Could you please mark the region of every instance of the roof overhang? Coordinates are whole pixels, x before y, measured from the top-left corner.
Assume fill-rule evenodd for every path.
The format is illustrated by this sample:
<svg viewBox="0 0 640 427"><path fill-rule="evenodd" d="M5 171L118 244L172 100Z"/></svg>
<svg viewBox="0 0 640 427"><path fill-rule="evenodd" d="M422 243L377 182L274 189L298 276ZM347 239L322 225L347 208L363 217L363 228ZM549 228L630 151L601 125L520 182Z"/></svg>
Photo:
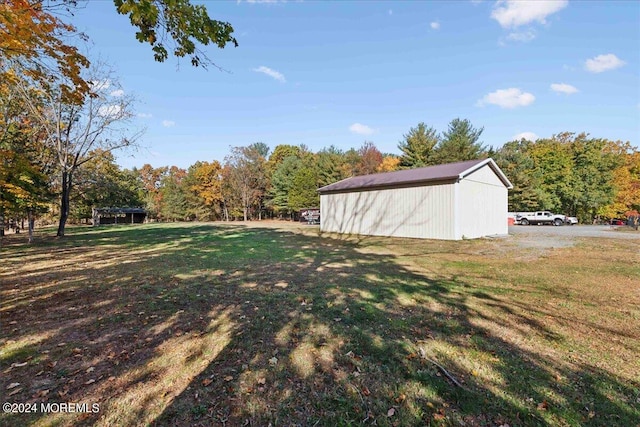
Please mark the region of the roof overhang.
<svg viewBox="0 0 640 427"><path fill-rule="evenodd" d="M512 189L513 185L506 176L501 170L492 158L488 158L483 161L479 163L460 173L459 180L461 180L465 177L487 165L490 167L508 189Z"/></svg>

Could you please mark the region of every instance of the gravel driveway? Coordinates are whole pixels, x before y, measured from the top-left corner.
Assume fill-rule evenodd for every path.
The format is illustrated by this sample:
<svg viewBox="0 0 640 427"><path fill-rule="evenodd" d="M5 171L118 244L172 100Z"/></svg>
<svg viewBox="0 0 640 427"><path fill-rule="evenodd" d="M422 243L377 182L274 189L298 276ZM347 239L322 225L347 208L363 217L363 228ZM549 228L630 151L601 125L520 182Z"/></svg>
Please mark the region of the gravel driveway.
<svg viewBox="0 0 640 427"><path fill-rule="evenodd" d="M626 239L635 239L640 243L640 232L633 232L618 230L619 227L614 227L606 225L551 226L543 225L539 226L535 225L526 226L516 225L509 227L509 240L518 247L546 250L546 249L568 247L572 246L576 243L577 239L586 237L591 238Z"/></svg>
<svg viewBox="0 0 640 427"><path fill-rule="evenodd" d="M516 236L524 235L533 236L566 237L572 238L581 237L596 237L622 239L640 239L640 232L630 232L618 231L619 226L599 225L555 226L539 226L535 225L526 226L517 225L509 227L509 234Z"/></svg>

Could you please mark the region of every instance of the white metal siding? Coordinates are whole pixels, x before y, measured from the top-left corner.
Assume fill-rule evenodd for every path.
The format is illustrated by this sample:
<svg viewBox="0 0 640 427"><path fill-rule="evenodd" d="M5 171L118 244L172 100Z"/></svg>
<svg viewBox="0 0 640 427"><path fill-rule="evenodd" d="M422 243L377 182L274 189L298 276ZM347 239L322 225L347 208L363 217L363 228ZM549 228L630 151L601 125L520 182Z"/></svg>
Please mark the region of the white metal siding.
<svg viewBox="0 0 640 427"><path fill-rule="evenodd" d="M453 183L428 186L326 194L321 195L321 231L351 234L442 239L455 239L454 220L455 192Z"/></svg>
<svg viewBox="0 0 640 427"><path fill-rule="evenodd" d="M457 206L458 233L457 238L474 238L492 235L508 235L507 213L508 209L508 191L504 184L488 165L464 177L459 184Z"/></svg>

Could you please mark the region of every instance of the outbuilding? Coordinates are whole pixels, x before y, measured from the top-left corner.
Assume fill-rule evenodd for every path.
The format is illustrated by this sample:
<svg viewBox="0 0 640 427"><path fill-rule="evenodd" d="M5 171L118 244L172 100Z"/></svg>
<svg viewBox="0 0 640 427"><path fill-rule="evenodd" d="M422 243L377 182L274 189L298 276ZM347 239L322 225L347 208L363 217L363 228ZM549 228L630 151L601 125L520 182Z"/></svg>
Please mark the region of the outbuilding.
<svg viewBox="0 0 640 427"><path fill-rule="evenodd" d="M101 208L92 208L92 222L93 226L105 225L106 224L127 224L144 223L147 214L144 208L118 207L105 207Z"/></svg>
<svg viewBox="0 0 640 427"><path fill-rule="evenodd" d="M454 240L508 234L508 190L512 188L510 181L491 158L487 158L407 170L352 177L320 188L321 231L349 234Z"/></svg>

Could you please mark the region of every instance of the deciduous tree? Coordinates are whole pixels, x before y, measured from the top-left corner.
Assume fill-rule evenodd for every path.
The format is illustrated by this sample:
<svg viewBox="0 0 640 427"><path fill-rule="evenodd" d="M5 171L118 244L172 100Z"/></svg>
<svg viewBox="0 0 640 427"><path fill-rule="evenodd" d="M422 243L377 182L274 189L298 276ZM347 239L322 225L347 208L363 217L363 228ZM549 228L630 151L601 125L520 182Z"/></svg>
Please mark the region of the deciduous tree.
<svg viewBox="0 0 640 427"><path fill-rule="evenodd" d="M372 141L365 141L362 146L358 150L358 154L360 158L357 167L357 174L360 175L372 174L376 172L383 160L383 156Z"/></svg>
<svg viewBox="0 0 640 427"><path fill-rule="evenodd" d="M64 77L54 86L44 88L41 92L45 99L43 108L29 96L29 88L24 85L19 86L32 116L45 133L46 144L55 153L60 180L58 184L60 189L60 217L57 235L63 237L70 210L70 196L74 183L74 175L81 166L95 157L97 153L108 153L134 144L140 133L131 133L130 122L133 116L132 109L133 98L126 96L115 97L109 94L118 86L105 69L92 68L91 77L86 79L90 84L90 93L81 103L69 102L65 97L63 87L69 83Z"/></svg>
<svg viewBox="0 0 640 427"><path fill-rule="evenodd" d="M183 181L186 175L186 170L172 165L168 170L168 172L162 179L160 189L163 203L160 211L160 215L163 220L174 221L182 221L188 218L187 199L187 190L183 184Z"/></svg>
<svg viewBox="0 0 640 427"><path fill-rule="evenodd" d="M389 172L398 170L400 167L400 157L395 155L388 154L384 156L382 162L378 167L376 171L379 172Z"/></svg>
<svg viewBox="0 0 640 427"><path fill-rule="evenodd" d="M211 19L204 5L194 5L188 0L114 0L118 13L128 16L132 25L137 28L136 39L142 43L148 43L151 47L156 61L161 62L165 61L171 53L179 58L188 57L193 66L200 66L215 65L201 49L199 45L214 45L222 49L229 43L236 47L238 46L237 40L233 36L233 27L227 22Z"/></svg>
<svg viewBox="0 0 640 427"><path fill-rule="evenodd" d="M78 169L75 175L75 183L70 199L71 203L70 216L78 220L92 218L92 208L97 207L138 207L143 205L143 197L142 182L137 173L133 173L128 170L122 170L116 162L114 155L109 152L104 153L99 148L96 153L91 153L91 159Z"/></svg>
<svg viewBox="0 0 640 427"><path fill-rule="evenodd" d="M237 195L241 203L241 207L245 222L249 219L251 207L255 204L258 206L258 213L260 217L263 201L267 187L266 178L266 157L268 154L268 147L262 143L256 143L246 147L232 147L230 155L225 158L226 164L229 168L228 183Z"/></svg>
<svg viewBox="0 0 640 427"><path fill-rule="evenodd" d="M220 217L222 212L223 195L222 192L222 166L216 159L212 162L203 162L199 161L189 167L184 183L188 190L189 194L187 201L189 214L194 215L199 220L203 219L212 220Z"/></svg>

